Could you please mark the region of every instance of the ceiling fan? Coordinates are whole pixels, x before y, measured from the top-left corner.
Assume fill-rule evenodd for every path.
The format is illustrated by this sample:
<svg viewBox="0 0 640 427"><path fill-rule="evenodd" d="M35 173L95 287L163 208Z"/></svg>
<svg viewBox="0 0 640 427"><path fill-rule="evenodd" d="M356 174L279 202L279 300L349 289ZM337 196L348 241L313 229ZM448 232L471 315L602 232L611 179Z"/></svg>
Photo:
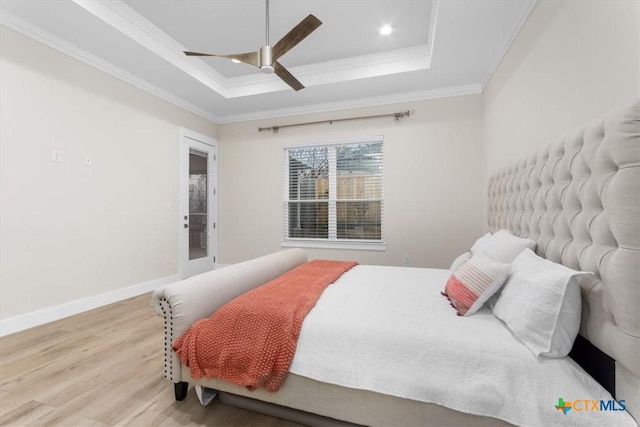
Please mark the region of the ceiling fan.
<svg viewBox="0 0 640 427"><path fill-rule="evenodd" d="M264 72L269 74L274 73L281 79L296 91L305 87L284 67L277 60L309 35L323 23L311 13L305 18L276 43L272 48L269 43L269 0L266 0L266 44L257 51L238 54L214 54L183 51L188 56L207 56L220 57L230 59L235 62L239 62L252 65L259 68Z"/></svg>

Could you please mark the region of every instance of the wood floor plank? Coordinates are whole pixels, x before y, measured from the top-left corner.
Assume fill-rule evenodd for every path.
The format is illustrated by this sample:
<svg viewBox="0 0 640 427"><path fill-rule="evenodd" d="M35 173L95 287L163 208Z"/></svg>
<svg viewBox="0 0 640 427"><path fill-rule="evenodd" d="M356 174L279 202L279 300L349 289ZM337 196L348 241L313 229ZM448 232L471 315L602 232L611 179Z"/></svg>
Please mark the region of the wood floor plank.
<svg viewBox="0 0 640 427"><path fill-rule="evenodd" d="M42 417L55 410L55 407L47 405L34 401L28 401L23 404L8 412L0 416L0 425L20 425L37 424Z"/></svg>
<svg viewBox="0 0 640 427"><path fill-rule="evenodd" d="M56 408L56 410L50 412L44 416L39 418L29 425L40 426L71 427L69 426L78 427L107 427L108 425L86 417L79 413L76 413L65 411L60 408Z"/></svg>
<svg viewBox="0 0 640 427"><path fill-rule="evenodd" d="M15 354L11 354L13 361L4 364L0 375L2 375L2 384L6 384L10 383L17 377L23 377L27 375L38 376L38 373L44 372L44 376L52 369L58 369L62 366L69 366L73 364L74 360L60 357L79 347L87 347L93 345L98 346L102 341L98 338L90 335L68 336L60 338L60 342L55 344L49 345L43 347L38 345L40 351L34 354L26 355L22 357L16 357ZM19 354L19 351L14 352Z"/></svg>
<svg viewBox="0 0 640 427"><path fill-rule="evenodd" d="M94 427L117 426L220 426L301 427L298 424L224 405L216 400L206 407L200 406L192 386L185 401L175 402L172 384L162 377L163 323L150 306L151 294L146 294L11 335L0 338L0 426L81 426Z"/></svg>
<svg viewBox="0 0 640 427"><path fill-rule="evenodd" d="M66 331L60 329L52 330L45 337L40 334L33 334L33 329L23 332L7 336L2 339L0 347L0 372L4 369L5 365L9 364L26 357L31 357L58 345L68 335Z"/></svg>

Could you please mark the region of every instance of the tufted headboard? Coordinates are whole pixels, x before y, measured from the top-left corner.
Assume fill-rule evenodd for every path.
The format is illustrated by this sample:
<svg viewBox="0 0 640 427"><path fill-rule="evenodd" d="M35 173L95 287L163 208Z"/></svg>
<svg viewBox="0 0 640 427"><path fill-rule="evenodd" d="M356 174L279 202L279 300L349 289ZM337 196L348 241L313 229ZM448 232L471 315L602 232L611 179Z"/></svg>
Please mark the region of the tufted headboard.
<svg viewBox="0 0 640 427"><path fill-rule="evenodd" d="M490 230L509 229L516 235L537 241L537 253L541 256L574 269L594 272L598 281L582 288L583 308L580 335L615 360L615 385L617 398L628 400L627 406L636 419L640 419L640 102L613 113L585 128L554 142L546 149L493 176L489 182L488 221Z"/></svg>

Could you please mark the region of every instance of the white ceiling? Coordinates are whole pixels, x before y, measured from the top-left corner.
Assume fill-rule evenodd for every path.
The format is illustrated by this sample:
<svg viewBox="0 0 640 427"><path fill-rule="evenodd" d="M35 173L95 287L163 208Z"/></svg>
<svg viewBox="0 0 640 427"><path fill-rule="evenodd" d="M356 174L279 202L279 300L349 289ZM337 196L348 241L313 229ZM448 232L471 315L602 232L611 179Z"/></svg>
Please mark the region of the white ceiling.
<svg viewBox="0 0 640 427"><path fill-rule="evenodd" d="M313 14L324 23L279 60L306 88L296 92L274 75L263 74L257 68L223 59L186 57L181 50L226 54L255 51L265 44L265 0L40 0L1 0L0 23L10 27L191 111L218 123L361 106L393 103L481 92L535 4L532 0L270 0L270 42L272 46L308 14ZM395 30L390 36L381 36L378 29L384 24L391 24Z"/></svg>

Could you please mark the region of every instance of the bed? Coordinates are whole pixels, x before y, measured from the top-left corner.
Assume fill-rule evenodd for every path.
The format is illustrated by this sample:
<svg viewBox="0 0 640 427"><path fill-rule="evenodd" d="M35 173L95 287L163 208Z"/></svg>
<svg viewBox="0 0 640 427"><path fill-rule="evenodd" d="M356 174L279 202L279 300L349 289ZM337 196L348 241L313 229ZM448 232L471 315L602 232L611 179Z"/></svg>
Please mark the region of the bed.
<svg viewBox="0 0 640 427"><path fill-rule="evenodd" d="M458 316L440 292L459 269L445 270L371 266L356 266L327 288L304 321L292 367L282 387L275 394L262 389L252 390L213 378L194 378L173 350L173 343L199 319L207 318L231 300L307 262L307 255L301 249L290 249L186 279L154 292L152 303L157 313L164 318L164 376L173 383L177 400L185 398L188 383L215 389L223 402L311 425L417 426L422 425L589 425L633 425L640 416L640 187L640 104L633 104L559 140L538 153L492 176L488 186L488 231L494 235L505 232L534 242L537 256L574 270L593 274L575 282L579 298L579 334L568 357L536 358L491 311L500 312L498 301L514 291L506 287L471 316ZM349 292L365 281L369 287L357 296L361 306L340 314L334 305L349 299ZM386 329L394 341L388 352L371 357L376 337ZM394 308L401 313L410 313L421 326L411 328L393 323ZM354 357L337 356L339 347L358 340L365 347ZM550 371L557 381L537 386L534 379ZM466 335L466 346L456 341L439 341L443 335ZM486 386L484 379L503 375L504 386ZM527 365L500 370L507 360L526 360ZM357 370L368 362L380 376ZM475 360L484 352L495 361ZM403 358L391 350L402 347ZM425 304L421 293L432 295ZM328 322L335 329L322 332ZM339 328L347 335L336 339ZM351 283L348 293L342 283ZM326 312L334 321L326 322ZM410 374L402 373L403 364Z"/></svg>

